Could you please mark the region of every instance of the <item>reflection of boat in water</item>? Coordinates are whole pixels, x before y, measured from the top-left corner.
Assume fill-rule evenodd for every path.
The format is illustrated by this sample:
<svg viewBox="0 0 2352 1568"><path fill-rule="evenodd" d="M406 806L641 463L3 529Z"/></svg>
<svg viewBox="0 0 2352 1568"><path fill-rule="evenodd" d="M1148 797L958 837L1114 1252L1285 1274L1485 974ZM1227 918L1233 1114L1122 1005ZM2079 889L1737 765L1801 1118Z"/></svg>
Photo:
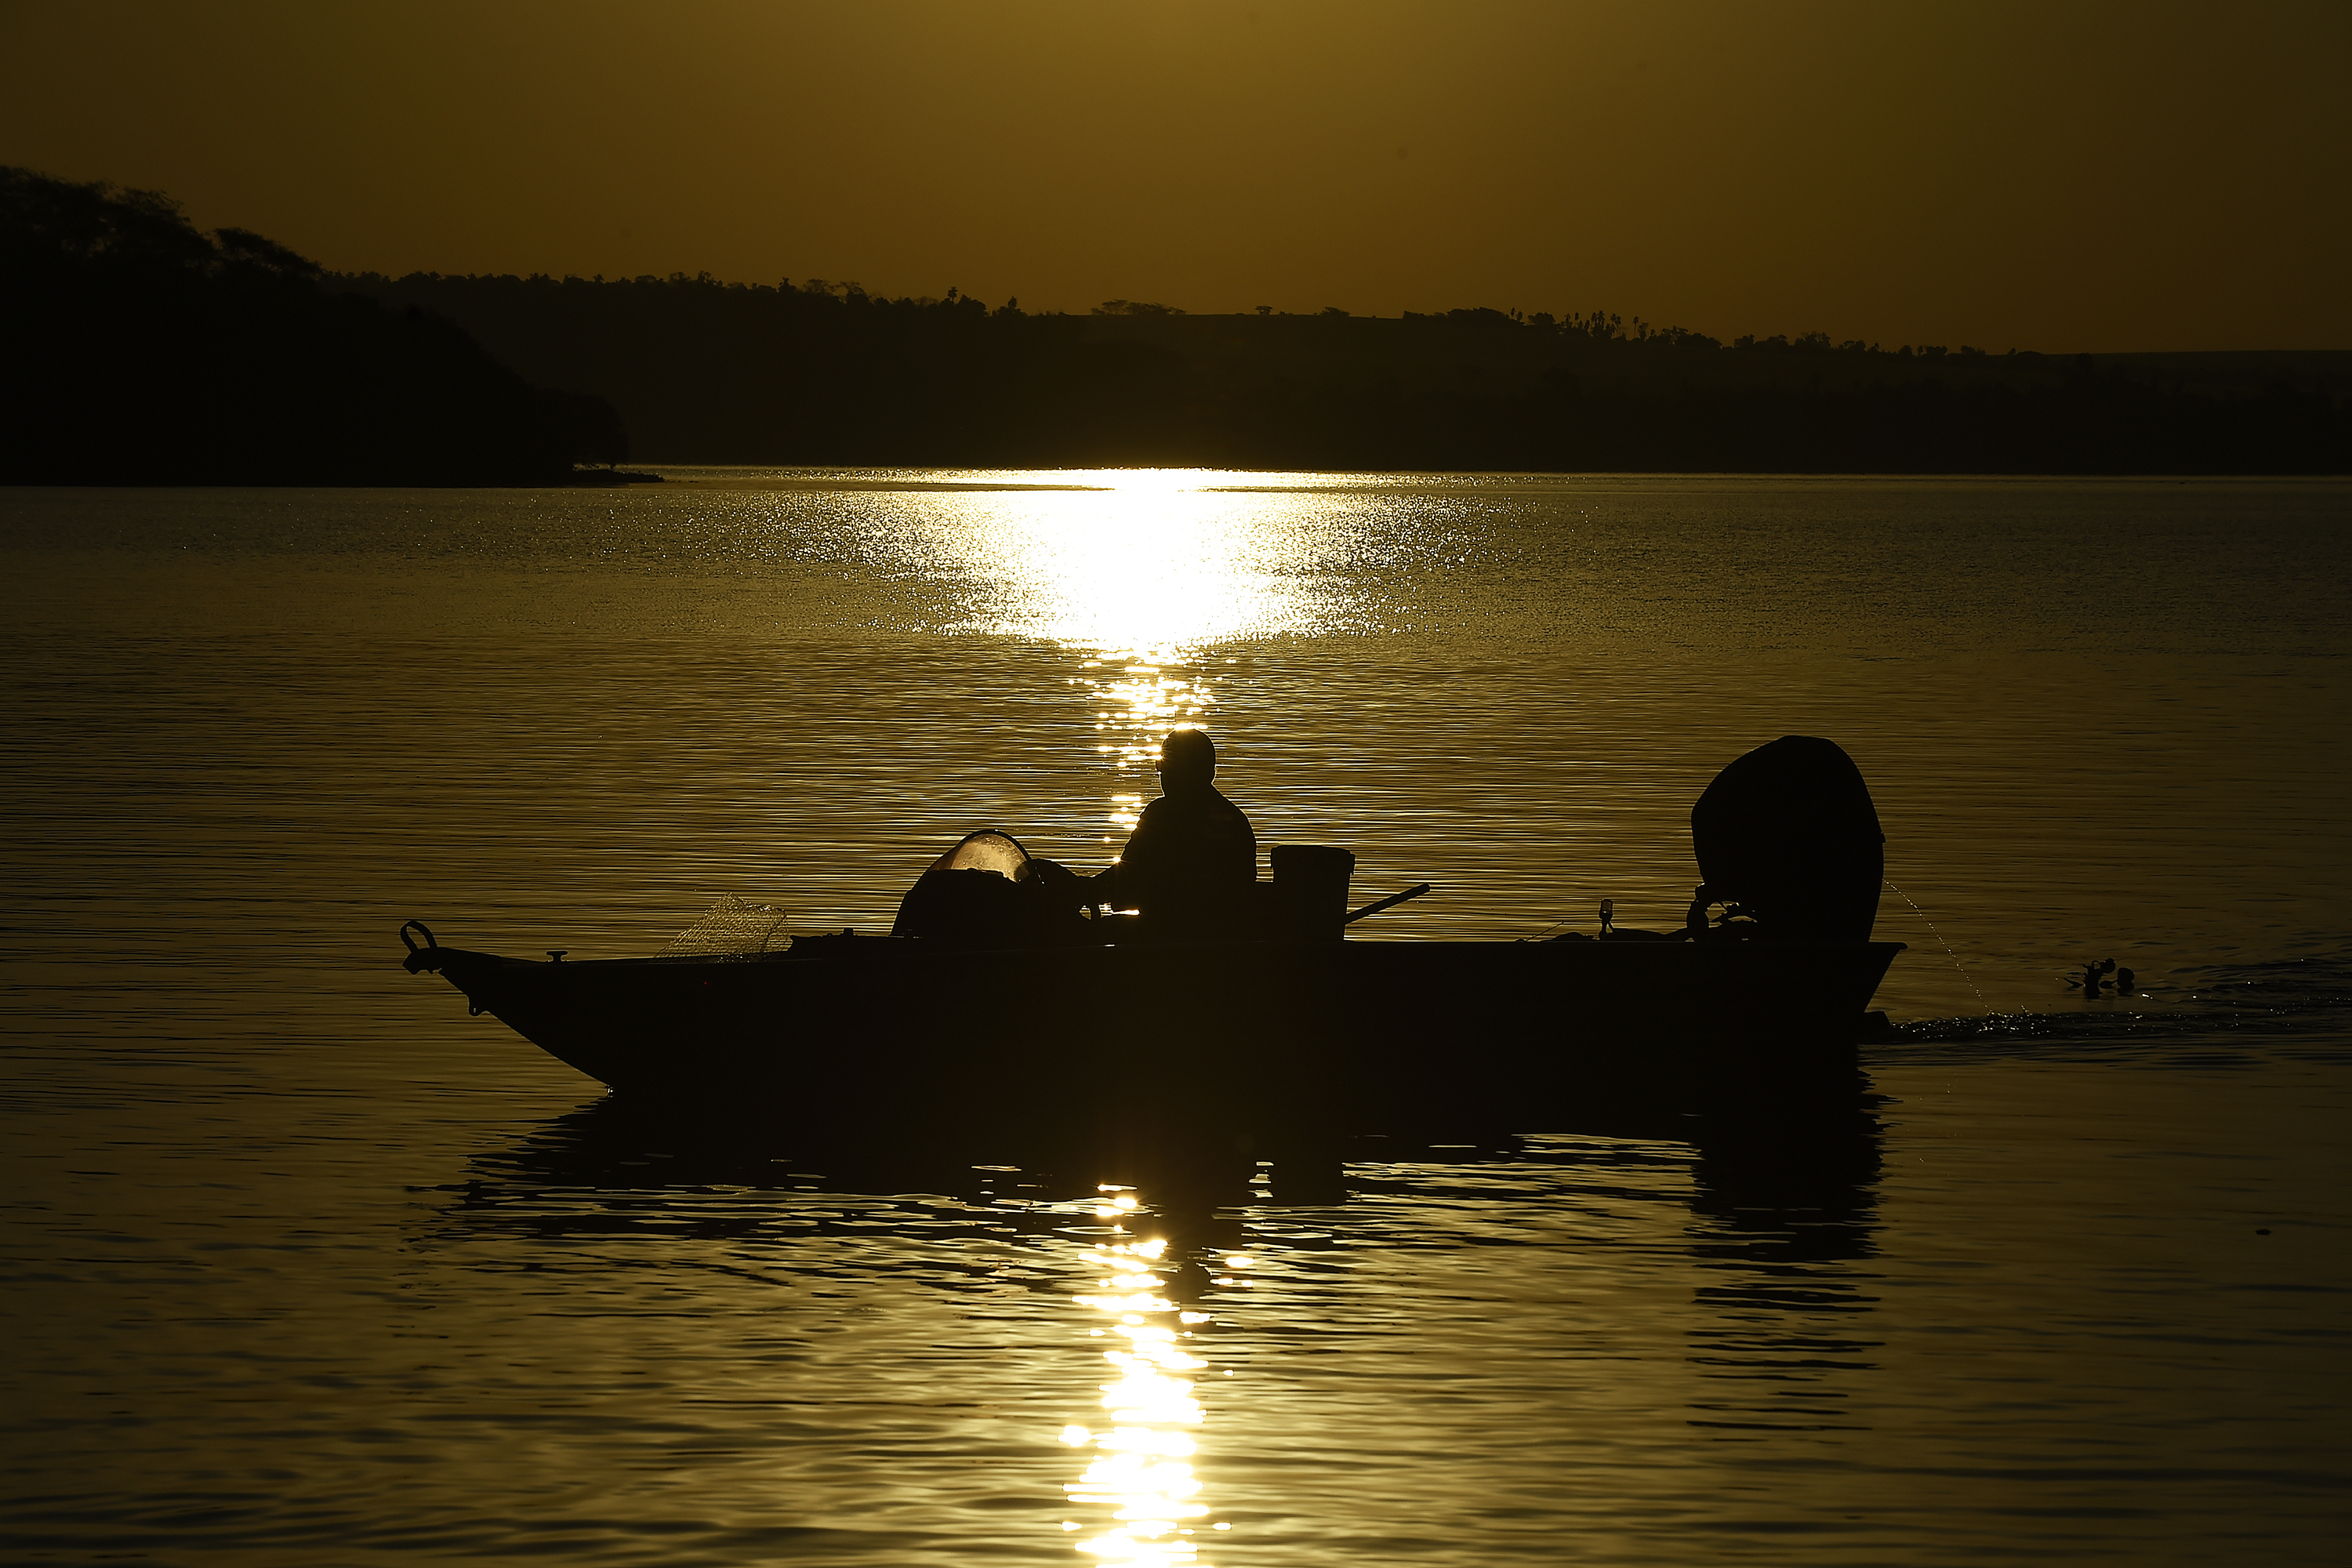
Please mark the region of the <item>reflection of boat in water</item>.
<svg viewBox="0 0 2352 1568"><path fill-rule="evenodd" d="M1852 781L1828 814L1815 775L1792 810L1786 776L1740 782L1780 742L1727 768L1693 814L1700 864L1727 916L1708 925L1703 896L1685 940L1619 931L1598 941L1341 941L1346 886L1329 889L1330 852L1301 858L1317 884L1286 890L1279 850L1269 921L1241 941L991 939L1019 932L1026 860L1003 835L974 835L925 874L901 911L930 910L924 936L802 938L786 951L543 963L441 945L413 921L406 967L438 973L485 1011L585 1074L628 1093L704 1098L906 1126L1013 1118L1067 1121L1147 1104L1181 1125L1259 1129L1541 1125L1552 1113L1621 1093L1778 1081L1851 1063L1870 998L1901 944L1866 941L1878 894L1880 854L1875 812L1844 753L1820 741ZM1795 763L1819 775L1823 759L1808 752Z"/></svg>
<svg viewBox="0 0 2352 1568"><path fill-rule="evenodd" d="M1394 1462L1393 1420L1418 1420L1411 1395L1433 1378L1465 1447L1511 1447L1529 1410L1633 1407L1673 1442L1838 1432L1883 1391L1874 1270L1882 1132L1869 1085L1860 1076L1696 1116L1637 1110L1567 1118L1543 1134L1438 1146L1379 1135L1340 1140L1345 1173L1307 1209L1251 1182L1249 1165L1184 1174L1102 1170L1087 1137L1012 1139L983 1124L922 1133L786 1125L614 1094L478 1142L449 1180L403 1212L414 1245L486 1270L492 1299L637 1303L672 1316L722 1373L789 1355L790 1397L835 1468L830 1495L855 1499L945 1477L963 1519L992 1452L1013 1456L996 1492L1050 1533L1058 1519L1085 1560L1176 1564L1186 1529L1213 1542L1223 1521L1244 1537L1333 1512L1314 1478L1299 1491L1302 1450L1350 1471ZM824 1411L832 1403L891 1421L888 1445L832 1444ZM725 1397L777 1447L772 1400L743 1399L733 1377ZM916 1445L956 1458L909 1481L899 1458ZM1034 1480L1057 1425L1059 1489ZM1025 1423L1026 1445L1002 1444L1006 1420Z"/></svg>

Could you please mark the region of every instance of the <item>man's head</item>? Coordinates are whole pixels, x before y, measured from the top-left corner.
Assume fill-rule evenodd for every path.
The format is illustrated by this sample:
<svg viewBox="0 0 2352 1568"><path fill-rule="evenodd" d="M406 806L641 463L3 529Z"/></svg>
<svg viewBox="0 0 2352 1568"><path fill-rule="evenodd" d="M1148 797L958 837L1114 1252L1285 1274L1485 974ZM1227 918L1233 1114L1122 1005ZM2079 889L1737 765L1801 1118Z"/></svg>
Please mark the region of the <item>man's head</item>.
<svg viewBox="0 0 2352 1568"><path fill-rule="evenodd" d="M1158 767L1164 789L1173 791L1208 786L1214 774L1216 758L1215 748L1204 731L1181 730L1170 733L1163 742Z"/></svg>

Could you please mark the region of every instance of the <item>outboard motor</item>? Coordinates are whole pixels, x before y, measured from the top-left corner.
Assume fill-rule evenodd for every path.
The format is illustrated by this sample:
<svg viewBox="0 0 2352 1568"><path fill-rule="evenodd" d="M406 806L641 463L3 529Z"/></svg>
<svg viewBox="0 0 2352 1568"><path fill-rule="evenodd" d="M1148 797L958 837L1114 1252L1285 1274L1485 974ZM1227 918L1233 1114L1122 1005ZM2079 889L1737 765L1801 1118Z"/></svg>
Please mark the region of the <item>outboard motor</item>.
<svg viewBox="0 0 2352 1568"><path fill-rule="evenodd" d="M1860 771L1843 749L1828 740L1789 735L1747 753L1721 771L1691 811L1694 846L1705 885L1697 902L1736 905L1760 926L1757 935L1769 939L1864 942L1870 938L1883 884L1885 836Z"/></svg>

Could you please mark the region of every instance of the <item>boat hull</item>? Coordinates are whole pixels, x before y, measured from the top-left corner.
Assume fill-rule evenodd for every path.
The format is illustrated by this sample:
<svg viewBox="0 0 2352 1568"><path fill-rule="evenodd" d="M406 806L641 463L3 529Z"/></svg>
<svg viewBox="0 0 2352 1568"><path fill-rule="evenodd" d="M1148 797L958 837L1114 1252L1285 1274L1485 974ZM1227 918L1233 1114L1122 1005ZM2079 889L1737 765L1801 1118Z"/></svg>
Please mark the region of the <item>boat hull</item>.
<svg viewBox="0 0 2352 1568"><path fill-rule="evenodd" d="M483 1010L581 1072L632 1096L688 1098L785 1113L905 1126L1082 1119L1141 1110L1241 1128L1309 1124L1361 1131L1480 1125L1537 1130L1550 1115L1624 1093L1730 1090L1852 1067L1864 1010L1901 943L1644 942L1245 943L956 952L877 940L835 956L537 963L430 945L411 954L410 969L437 971Z"/></svg>

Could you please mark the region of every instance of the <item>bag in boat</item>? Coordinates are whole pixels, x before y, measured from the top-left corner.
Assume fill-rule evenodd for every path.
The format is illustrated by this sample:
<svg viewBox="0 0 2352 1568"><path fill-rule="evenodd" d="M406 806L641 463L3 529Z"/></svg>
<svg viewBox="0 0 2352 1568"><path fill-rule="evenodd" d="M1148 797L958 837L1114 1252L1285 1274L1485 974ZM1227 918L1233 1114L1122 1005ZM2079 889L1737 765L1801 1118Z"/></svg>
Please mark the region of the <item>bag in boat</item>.
<svg viewBox="0 0 2352 1568"><path fill-rule="evenodd" d="M1087 925L1077 911L1081 893L1075 875L1055 862L1034 858L1009 834L991 829L971 833L932 863L903 898L890 934L961 946L994 948L1045 945L1083 937Z"/></svg>

